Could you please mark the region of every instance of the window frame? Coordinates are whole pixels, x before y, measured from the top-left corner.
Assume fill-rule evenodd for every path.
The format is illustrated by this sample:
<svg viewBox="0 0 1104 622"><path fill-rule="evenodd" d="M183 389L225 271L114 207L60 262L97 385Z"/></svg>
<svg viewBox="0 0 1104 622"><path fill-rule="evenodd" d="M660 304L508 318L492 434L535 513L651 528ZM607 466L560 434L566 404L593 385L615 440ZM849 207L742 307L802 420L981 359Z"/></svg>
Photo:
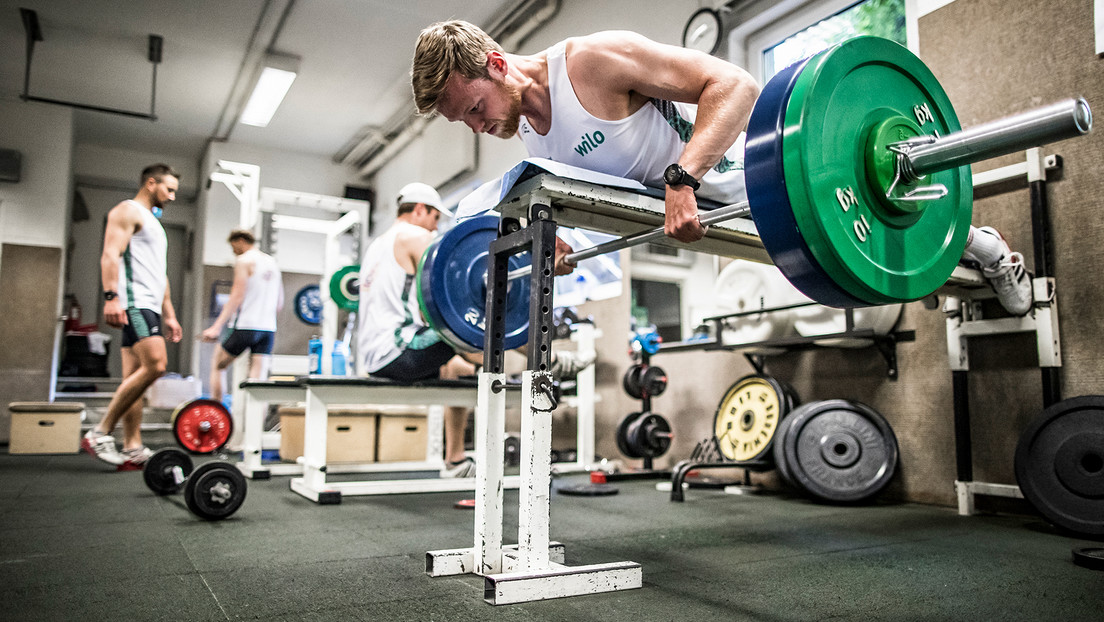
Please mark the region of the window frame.
<svg viewBox="0 0 1104 622"><path fill-rule="evenodd" d="M745 34L740 32L738 28L730 32L729 50L739 50L744 61L743 66L762 86L767 82L763 75L763 56L764 52L810 26L860 3L863 0L809 0L783 16L770 21L753 31ZM926 0L905 0L906 34L909 49L915 54L918 50L918 18L921 11L920 5ZM730 54L729 60L737 64L740 59L736 54Z"/></svg>

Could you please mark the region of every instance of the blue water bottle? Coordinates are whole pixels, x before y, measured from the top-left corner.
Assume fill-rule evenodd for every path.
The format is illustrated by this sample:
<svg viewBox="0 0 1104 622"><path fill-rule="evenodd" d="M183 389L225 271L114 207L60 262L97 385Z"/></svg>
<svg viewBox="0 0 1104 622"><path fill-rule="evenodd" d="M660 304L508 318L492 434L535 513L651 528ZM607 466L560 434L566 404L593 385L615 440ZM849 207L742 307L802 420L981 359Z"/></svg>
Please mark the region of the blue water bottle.
<svg viewBox="0 0 1104 622"><path fill-rule="evenodd" d="M315 334L309 342L309 374L316 375L321 374L322 341Z"/></svg>
<svg viewBox="0 0 1104 622"><path fill-rule="evenodd" d="M331 372L333 375L342 376L346 376L346 361L345 348L343 342L335 340L332 355L332 368Z"/></svg>

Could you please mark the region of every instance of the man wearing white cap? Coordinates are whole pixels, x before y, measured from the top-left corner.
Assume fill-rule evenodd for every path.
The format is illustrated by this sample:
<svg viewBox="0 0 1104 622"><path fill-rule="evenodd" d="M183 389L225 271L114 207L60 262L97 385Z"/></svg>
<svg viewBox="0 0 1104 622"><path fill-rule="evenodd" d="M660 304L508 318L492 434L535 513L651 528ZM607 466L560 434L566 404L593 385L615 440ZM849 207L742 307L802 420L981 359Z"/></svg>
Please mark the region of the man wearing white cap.
<svg viewBox="0 0 1104 622"><path fill-rule="evenodd" d="M409 183L401 189L398 198L398 211L394 224L369 245L361 263L358 317L358 373L408 382L434 378L454 379L475 374L475 364L482 361L482 353L460 356L427 325L421 315L416 296L416 272L419 261L433 239L441 216L453 217L452 212L444 207L437 191L424 183ZM475 477L475 463L464 454L463 438L468 409L453 407L445 411L445 467L440 474L445 477ZM582 357L571 351L553 353L552 373L556 378L569 377L593 363L593 356Z"/></svg>
<svg viewBox="0 0 1104 622"><path fill-rule="evenodd" d="M359 303L358 352L360 373L408 382L433 378L454 379L462 375L474 375L474 365L462 358L426 324L419 311L416 294L416 270L421 257L431 242L441 217L453 215L442 203L439 193L424 183L410 183L401 189L398 198L398 211L394 224L369 245L361 262ZM468 410L461 408L450 408L446 411L445 434L446 467L441 476L474 477L474 463L464 455L463 436Z"/></svg>

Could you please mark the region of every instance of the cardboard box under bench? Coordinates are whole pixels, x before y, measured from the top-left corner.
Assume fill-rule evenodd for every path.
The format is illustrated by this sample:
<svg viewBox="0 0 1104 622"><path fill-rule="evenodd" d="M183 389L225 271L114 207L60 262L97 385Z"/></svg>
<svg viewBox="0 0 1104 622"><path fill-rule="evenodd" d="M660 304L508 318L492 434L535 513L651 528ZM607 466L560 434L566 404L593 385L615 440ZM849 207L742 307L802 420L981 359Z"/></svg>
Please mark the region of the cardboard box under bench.
<svg viewBox="0 0 1104 622"><path fill-rule="evenodd" d="M8 406L11 417L9 448L9 454L56 454L77 453L80 448L80 427L85 407L84 403L48 402L11 402Z"/></svg>
<svg viewBox="0 0 1104 622"><path fill-rule="evenodd" d="M385 405L336 405L327 407L327 463L359 462L425 461L428 437L427 422L427 408L423 406ZM305 411L303 406L281 406L278 410L281 434L280 456L283 461L294 461L303 454Z"/></svg>

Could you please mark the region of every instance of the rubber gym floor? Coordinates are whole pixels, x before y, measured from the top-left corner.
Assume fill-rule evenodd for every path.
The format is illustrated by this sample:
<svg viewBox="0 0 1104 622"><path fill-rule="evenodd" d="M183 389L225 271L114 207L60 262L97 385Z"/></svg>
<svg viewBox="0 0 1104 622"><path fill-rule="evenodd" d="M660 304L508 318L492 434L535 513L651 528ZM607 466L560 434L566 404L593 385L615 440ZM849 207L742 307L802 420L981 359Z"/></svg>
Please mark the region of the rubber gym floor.
<svg viewBox="0 0 1104 622"><path fill-rule="evenodd" d="M473 575L432 579L424 575L425 551L470 546L473 540L473 512L452 507L464 493L346 497L340 505L318 506L291 492L286 477L250 482L245 503L232 518L211 524L189 514L180 495L158 498L145 487L140 472L117 473L87 455L9 456L4 449L0 460L0 620L92 619L197 621L260 620L470 621L475 620L760 620L1104 620L1104 572L1073 565L1070 548L1087 542L1058 533L1037 517L1001 513L960 518L953 508L883 503L862 507L825 506L783 492L731 496L716 490L690 489L685 503L673 503L648 480L616 482L620 493L609 497L552 496L551 536L565 544L568 565L632 560L643 564L643 589L495 607L482 602L482 579ZM506 492L507 538L516 533L517 491ZM585 475L558 478L552 485L584 482Z"/></svg>

